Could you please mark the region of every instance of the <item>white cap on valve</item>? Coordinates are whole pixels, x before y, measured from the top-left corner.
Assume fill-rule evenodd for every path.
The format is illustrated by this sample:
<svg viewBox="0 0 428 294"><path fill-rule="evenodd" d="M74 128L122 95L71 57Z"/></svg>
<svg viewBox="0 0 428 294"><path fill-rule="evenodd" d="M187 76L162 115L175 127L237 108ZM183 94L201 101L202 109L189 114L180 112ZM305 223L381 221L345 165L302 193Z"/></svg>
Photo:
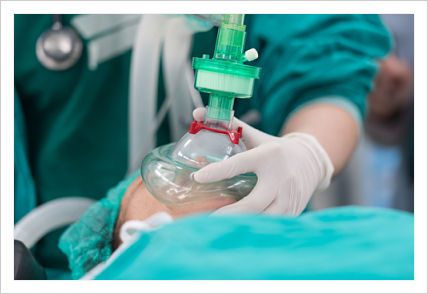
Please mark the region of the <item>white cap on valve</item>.
<svg viewBox="0 0 428 294"><path fill-rule="evenodd" d="M252 61L258 58L258 53L256 49L255 48L251 48L253 49L250 49L246 51L245 50L244 56L246 60L251 61Z"/></svg>

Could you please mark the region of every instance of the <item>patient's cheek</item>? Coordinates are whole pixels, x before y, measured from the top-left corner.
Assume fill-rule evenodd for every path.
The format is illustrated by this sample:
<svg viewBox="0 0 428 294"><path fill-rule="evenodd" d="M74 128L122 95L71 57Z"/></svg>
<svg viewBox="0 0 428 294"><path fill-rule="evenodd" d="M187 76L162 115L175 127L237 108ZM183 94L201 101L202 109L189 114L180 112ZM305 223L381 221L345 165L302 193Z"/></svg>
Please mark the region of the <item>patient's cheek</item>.
<svg viewBox="0 0 428 294"><path fill-rule="evenodd" d="M174 217L178 217L190 214L193 214L213 211L218 209L222 207L236 202L233 198L219 197L220 198L215 198L201 201L184 205L176 206L167 206L170 214Z"/></svg>
<svg viewBox="0 0 428 294"><path fill-rule="evenodd" d="M121 241L118 236L121 227L126 221L133 220L139 220L143 221L155 214L162 211L169 213L172 217L176 218L192 214L214 211L224 206L234 203L236 201L231 198L222 197L210 199L185 205L175 206L168 206L154 198L146 188L140 177L138 177L128 188L122 199L118 217L114 231L114 248L116 248L120 245Z"/></svg>
<svg viewBox="0 0 428 294"><path fill-rule="evenodd" d="M119 216L119 223L123 223L129 220L144 220L157 213L163 211L168 213L174 218L192 214L208 212L216 210L224 206L231 204L235 202L234 198L219 197L188 204L175 206L166 205L155 198L151 194L146 188L140 177L138 177L127 190L122 200Z"/></svg>

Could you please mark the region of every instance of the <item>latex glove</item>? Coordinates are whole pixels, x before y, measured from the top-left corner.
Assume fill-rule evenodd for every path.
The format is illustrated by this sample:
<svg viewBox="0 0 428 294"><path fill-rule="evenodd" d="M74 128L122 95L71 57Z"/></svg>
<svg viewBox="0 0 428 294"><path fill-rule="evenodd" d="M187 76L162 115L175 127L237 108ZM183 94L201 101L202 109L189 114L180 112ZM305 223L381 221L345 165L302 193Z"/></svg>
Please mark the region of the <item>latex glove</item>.
<svg viewBox="0 0 428 294"><path fill-rule="evenodd" d="M249 195L237 202L219 209L216 213L242 212L264 212L274 214L280 214L285 213L295 215L299 214L304 210L312 195L317 191L325 189L329 186L334 169L329 157L324 149L313 136L302 133L291 133L281 137L272 136L258 130L234 118L232 128L243 127L243 141L249 150L235 155L228 159L207 165L194 174L194 180L201 183L215 182L253 171L258 176L258 182ZM205 108L196 108L193 113L194 118L199 121L204 121Z"/></svg>

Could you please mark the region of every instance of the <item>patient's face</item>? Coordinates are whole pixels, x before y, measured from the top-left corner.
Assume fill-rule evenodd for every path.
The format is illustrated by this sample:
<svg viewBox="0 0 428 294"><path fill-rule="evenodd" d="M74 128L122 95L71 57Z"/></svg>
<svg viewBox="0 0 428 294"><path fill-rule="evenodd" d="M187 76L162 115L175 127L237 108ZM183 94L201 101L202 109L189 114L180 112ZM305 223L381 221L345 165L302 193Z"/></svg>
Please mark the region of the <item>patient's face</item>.
<svg viewBox="0 0 428 294"><path fill-rule="evenodd" d="M141 178L142 177L137 177L128 188L122 199L120 209L115 228L114 239L115 237L114 247L117 247L120 243L118 236L121 227L126 221L133 220L144 220L156 213L164 211L168 213L175 218L186 215L212 211L236 201L233 198L219 197L179 206L169 206L155 199L146 188Z"/></svg>

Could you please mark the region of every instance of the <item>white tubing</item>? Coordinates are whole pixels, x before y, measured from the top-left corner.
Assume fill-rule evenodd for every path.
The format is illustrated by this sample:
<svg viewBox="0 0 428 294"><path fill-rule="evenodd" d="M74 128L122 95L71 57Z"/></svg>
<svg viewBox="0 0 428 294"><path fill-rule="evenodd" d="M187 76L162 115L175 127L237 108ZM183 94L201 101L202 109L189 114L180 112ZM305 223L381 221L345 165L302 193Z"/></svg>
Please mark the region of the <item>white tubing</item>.
<svg viewBox="0 0 428 294"><path fill-rule="evenodd" d="M171 100L171 108L169 112L169 122L172 140L177 141L187 132L192 121L192 113L194 108L193 101L199 93L193 87L194 77L189 57L191 52L193 35L198 32L208 31L212 26L204 22L194 20L188 17L177 17L169 20L166 26L165 34L165 38L162 55L163 61L163 69L167 98ZM190 84L187 82L190 72L192 80ZM200 97L195 100L201 100Z"/></svg>
<svg viewBox="0 0 428 294"><path fill-rule="evenodd" d="M129 107L128 166L127 174L130 175L140 168L141 159L155 147L157 130L170 108L170 122L171 134L174 141L178 140L186 132L191 121L193 107L189 96L194 100L201 100L193 86L194 79L189 57L191 47L192 35L196 32L208 31L212 26L208 23L195 18L176 15L153 15L149 14L143 16L137 32L131 59ZM163 72L165 79L166 97L160 111L156 115L157 92L160 56L163 55ZM191 83L185 82L188 78L189 70L191 74ZM189 123L180 123L184 119L190 119Z"/></svg>
<svg viewBox="0 0 428 294"><path fill-rule="evenodd" d="M163 48L163 69L167 98L171 100L171 108L169 112L170 117L169 121L172 141L178 141L186 132L191 122L183 123L192 118L192 113L193 109L188 88L188 84L184 81L185 73L185 66L191 66L189 60L193 31L188 24L188 20L180 17L169 20L166 29L166 36Z"/></svg>
<svg viewBox="0 0 428 294"><path fill-rule="evenodd" d="M48 233L56 229L73 223L80 219L82 215L95 201L92 199L81 197L67 197L63 198L57 199L48 202L37 207L20 220L14 227L14 239L22 241L29 249L36 244L40 239Z"/></svg>
<svg viewBox="0 0 428 294"><path fill-rule="evenodd" d="M136 36L131 59L129 97L129 108L128 113L129 117L128 152L128 169L127 174L130 175L139 169L141 162L145 155L152 150L155 146L156 139L155 134L157 93L159 65L161 53L161 49L165 35L166 17L162 15L147 14L142 17Z"/></svg>

